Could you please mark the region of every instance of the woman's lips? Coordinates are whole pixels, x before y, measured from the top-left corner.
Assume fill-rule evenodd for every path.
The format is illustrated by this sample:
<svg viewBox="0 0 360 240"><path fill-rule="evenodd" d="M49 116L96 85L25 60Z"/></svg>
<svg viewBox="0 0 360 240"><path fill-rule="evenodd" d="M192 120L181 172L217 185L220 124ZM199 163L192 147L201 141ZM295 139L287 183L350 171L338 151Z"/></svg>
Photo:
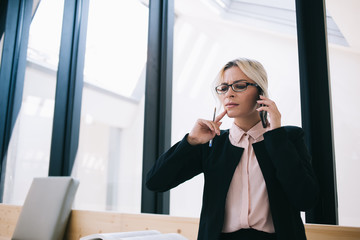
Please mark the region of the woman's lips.
<svg viewBox="0 0 360 240"><path fill-rule="evenodd" d="M230 108L238 106L240 104L233 103L229 103L225 105L227 108Z"/></svg>

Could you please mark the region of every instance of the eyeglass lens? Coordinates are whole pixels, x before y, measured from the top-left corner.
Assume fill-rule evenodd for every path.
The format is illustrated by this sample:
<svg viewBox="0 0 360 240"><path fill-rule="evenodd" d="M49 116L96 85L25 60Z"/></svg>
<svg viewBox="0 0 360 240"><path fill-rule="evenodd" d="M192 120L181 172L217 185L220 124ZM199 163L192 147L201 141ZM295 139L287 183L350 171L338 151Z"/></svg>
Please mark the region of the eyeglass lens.
<svg viewBox="0 0 360 240"><path fill-rule="evenodd" d="M216 91L219 93L226 93L229 89L230 85L235 92L240 92L246 90L248 84L245 82L237 82L239 83L229 84L231 85L226 84L222 84L216 87Z"/></svg>

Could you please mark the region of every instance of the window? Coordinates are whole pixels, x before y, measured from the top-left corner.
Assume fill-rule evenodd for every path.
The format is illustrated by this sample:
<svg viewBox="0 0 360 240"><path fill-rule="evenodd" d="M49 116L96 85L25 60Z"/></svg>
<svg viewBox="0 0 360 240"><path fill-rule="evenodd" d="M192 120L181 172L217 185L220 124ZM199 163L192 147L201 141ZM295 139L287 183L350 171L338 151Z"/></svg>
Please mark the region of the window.
<svg viewBox="0 0 360 240"><path fill-rule="evenodd" d="M90 3L85 62L81 120L80 130L79 147L72 175L80 180L80 184L75 201L76 208L99 210L118 210L118 211L139 213L141 205L141 192L144 104L145 72L147 49L148 8L139 1L129 0L125 1L109 0L94 0Z"/></svg>
<svg viewBox="0 0 360 240"><path fill-rule="evenodd" d="M203 1L189 2L181 0L175 0L175 11L177 15L174 32L174 64L172 140L173 144L181 139L185 134L191 130L197 118L212 119L214 106L218 106L216 98L211 91L212 83L221 67L229 61L239 57L246 57L256 59L263 64L268 74L270 98L274 100L282 114L282 125L301 125L299 76L295 19L295 2L290 6L285 6L272 15L273 7L263 6L249 2L244 9L249 12L240 12L234 8L225 10L226 5L222 6L217 3L222 1ZM184 216L199 217L201 206L202 196L203 176L201 175L172 190L170 196L170 214ZM295 23L290 27L285 22L275 23L281 12L284 19L291 18ZM225 117L221 128L226 129L231 126L232 120ZM288 16L289 8L292 8L294 18ZM266 13L270 16L266 19L260 18ZM268 23L271 18L274 22ZM238 6L234 2L233 7ZM251 10L254 14L250 15Z"/></svg>
<svg viewBox="0 0 360 240"><path fill-rule="evenodd" d="M332 15L336 24L345 38L347 44L343 46L333 44L329 44L329 61L332 102L334 145L338 199L338 207L339 225L352 226L360 227L360 209L359 205L360 197L360 189L356 186L360 179L359 172L356 170L360 168L360 158L359 139L360 127L357 122L360 114L356 106L358 99L360 84L358 80L360 73L360 53L359 34L360 32L354 23L360 21L360 18L357 13L360 6L359 4L351 4L345 5L334 1L326 0L327 12Z"/></svg>
<svg viewBox="0 0 360 240"><path fill-rule="evenodd" d="M61 34L63 6L65 2L61 1L44 0L39 3L30 27L29 41L27 53L27 64L25 72L25 76L22 105L11 138L7 155L7 164L5 180L4 199L4 203L15 204L22 204L32 181L33 177L43 177L48 175L48 171L54 104L56 81L57 68Z"/></svg>

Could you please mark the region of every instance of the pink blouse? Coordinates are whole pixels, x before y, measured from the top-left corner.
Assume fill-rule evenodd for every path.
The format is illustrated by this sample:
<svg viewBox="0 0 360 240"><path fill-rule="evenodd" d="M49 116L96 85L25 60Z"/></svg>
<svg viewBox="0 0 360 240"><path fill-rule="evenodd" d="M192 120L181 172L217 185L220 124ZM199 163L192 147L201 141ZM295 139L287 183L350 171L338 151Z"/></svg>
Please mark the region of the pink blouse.
<svg viewBox="0 0 360 240"><path fill-rule="evenodd" d="M254 229L270 233L275 233L270 209L267 190L263 176L253 149L252 144L263 140L263 134L269 129L264 129L260 121L246 133L234 123L230 129L229 134L229 138L232 145L243 148L244 150L240 162L236 168L228 191L225 208L225 215L223 228L222 232L233 232L243 228L254 228Z"/></svg>

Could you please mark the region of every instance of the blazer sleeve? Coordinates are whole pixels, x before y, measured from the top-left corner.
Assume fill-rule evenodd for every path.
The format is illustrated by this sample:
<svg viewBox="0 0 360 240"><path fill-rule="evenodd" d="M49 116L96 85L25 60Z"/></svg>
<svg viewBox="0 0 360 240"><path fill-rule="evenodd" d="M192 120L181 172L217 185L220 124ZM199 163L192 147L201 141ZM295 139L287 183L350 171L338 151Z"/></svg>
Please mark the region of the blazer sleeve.
<svg viewBox="0 0 360 240"><path fill-rule="evenodd" d="M301 128L295 127L282 127L265 133L264 136L265 145L276 170L276 176L289 199L297 210L303 211L308 210L315 206L319 195L319 186L311 165L311 158L304 141L304 132Z"/></svg>
<svg viewBox="0 0 360 240"><path fill-rule="evenodd" d="M202 145L198 145L194 146L190 145L187 140L187 134L181 141L177 143L173 146L166 152L159 157L147 175L146 181L146 185L149 190L160 192L163 192L175 187L197 175L203 171L202 164Z"/></svg>

